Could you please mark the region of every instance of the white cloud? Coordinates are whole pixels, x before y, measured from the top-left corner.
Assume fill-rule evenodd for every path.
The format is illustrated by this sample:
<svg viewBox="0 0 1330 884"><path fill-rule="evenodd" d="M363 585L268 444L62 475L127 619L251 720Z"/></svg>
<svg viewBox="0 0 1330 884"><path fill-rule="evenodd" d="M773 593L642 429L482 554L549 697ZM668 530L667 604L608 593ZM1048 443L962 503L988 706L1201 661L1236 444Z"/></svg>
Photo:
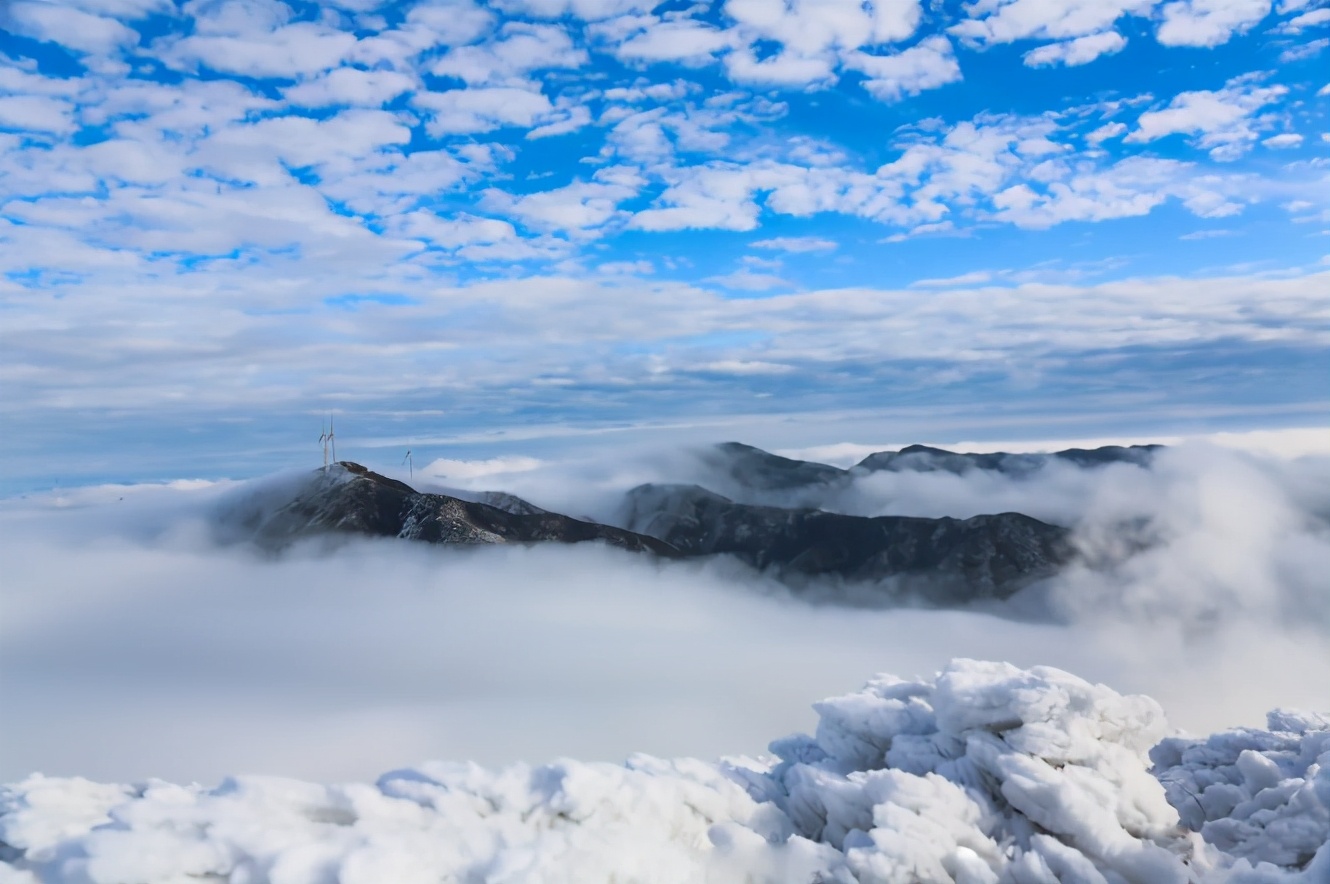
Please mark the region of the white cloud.
<svg viewBox="0 0 1330 884"><path fill-rule="evenodd" d="M1131 157L1117 162L1109 168L1093 172L1079 172L1061 176L1040 191L1024 183L1011 186L994 196L995 218L1028 228L1041 229L1069 221L1096 221L1147 214L1170 198L1180 198L1193 213L1205 217L1224 217L1241 209L1220 193L1189 182L1191 170L1187 164L1171 160Z"/></svg>
<svg viewBox="0 0 1330 884"><path fill-rule="evenodd" d="M469 245L503 243L517 240L518 236L512 225L505 221L463 214L447 218L433 212L419 210L402 216L393 229L396 234L406 237L425 240L432 246L447 249L456 249Z"/></svg>
<svg viewBox="0 0 1330 884"><path fill-rule="evenodd" d="M444 92L417 92L412 95L410 103L431 113L427 128L434 135L487 132L505 126L531 128L554 109L551 103L542 93L514 87L486 87L448 90Z"/></svg>
<svg viewBox="0 0 1330 884"><path fill-rule="evenodd" d="M1138 119L1136 129L1126 136L1125 142L1145 143L1173 134L1190 134L1196 136L1195 142L1199 148L1208 150L1215 160L1230 161L1245 153L1259 136L1260 131L1272 125L1272 121L1258 116L1262 109L1283 97L1289 90L1283 86L1258 86L1247 77L1230 81L1223 90L1186 92L1177 95L1164 110L1144 112Z"/></svg>
<svg viewBox="0 0 1330 884"><path fill-rule="evenodd" d="M73 0L72 4L89 13L123 19L136 20L153 13L169 13L173 10L171 0Z"/></svg>
<svg viewBox="0 0 1330 884"><path fill-rule="evenodd" d="M1038 67L1055 65L1076 66L1086 64L1102 56L1117 53L1125 47L1127 40L1115 31L1108 31L1076 38L1072 40L1045 45L1025 53L1023 60L1027 67Z"/></svg>
<svg viewBox="0 0 1330 884"><path fill-rule="evenodd" d="M181 7L181 11L192 20L194 33L209 35L242 36L257 36L280 28L291 20L294 11L282 0L188 0Z"/></svg>
<svg viewBox="0 0 1330 884"><path fill-rule="evenodd" d="M724 360L697 365L697 370L716 373L743 376L774 376L790 374L796 372L797 368L791 365L755 360Z"/></svg>
<svg viewBox="0 0 1330 884"><path fill-rule="evenodd" d="M178 179L185 171L187 164L185 160L161 143L122 139L109 139L83 148L80 152L79 161L100 178L129 183L151 185L166 185Z"/></svg>
<svg viewBox="0 0 1330 884"><path fill-rule="evenodd" d="M388 146L407 144L412 134L398 116L387 111L366 109L349 109L323 120L291 115L260 120L252 124L232 125L217 132L200 145L200 157L212 168L226 170L237 177L254 172L250 162L264 162L268 157L294 168L315 167L340 161L353 161Z"/></svg>
<svg viewBox="0 0 1330 884"><path fill-rule="evenodd" d="M434 460L419 470L422 474L439 480L464 481L476 479L492 479L496 477L508 477L514 474L530 472L546 465L541 459L519 455L499 457L468 461L442 458Z"/></svg>
<svg viewBox="0 0 1330 884"><path fill-rule="evenodd" d="M54 97L35 95L0 96L0 127L42 133L69 134L78 128L73 115L73 107L69 102Z"/></svg>
<svg viewBox="0 0 1330 884"><path fill-rule="evenodd" d="M774 56L760 58L750 47L739 47L725 56L725 65L728 76L738 83L760 86L826 86L835 81L834 60L830 55L808 56L786 50Z"/></svg>
<svg viewBox="0 0 1330 884"><path fill-rule="evenodd" d="M1330 23L1330 8L1320 8L1299 15L1287 22L1280 28L1281 32L1296 34L1307 28L1324 26Z"/></svg>
<svg viewBox="0 0 1330 884"><path fill-rule="evenodd" d="M718 54L736 45L735 34L689 18L662 20L654 16L633 17L633 35L611 47L616 57L628 63L641 62L649 63L670 61L688 64L698 64L713 61Z"/></svg>
<svg viewBox="0 0 1330 884"><path fill-rule="evenodd" d="M389 216L408 211L422 201L429 201L456 190L493 171L496 158L478 155L468 158L443 150L418 150L406 155L385 150L364 156L352 163L340 165L335 174L324 177L319 184L319 192L348 205L353 211Z"/></svg>
<svg viewBox="0 0 1330 884"><path fill-rule="evenodd" d="M598 273L613 276L646 276L655 273L655 266L651 261L645 260L635 261L616 261L608 262L597 265L596 269Z"/></svg>
<svg viewBox="0 0 1330 884"><path fill-rule="evenodd" d="M405 26L401 34L384 34L390 39L401 39L416 52L426 48L440 46L460 46L475 42L491 30L496 20L496 15L473 0L429 0L413 5L407 13Z"/></svg>
<svg viewBox="0 0 1330 884"><path fill-rule="evenodd" d="M691 169L660 196L661 207L645 209L635 214L629 222L629 228L654 231L686 229L708 229L752 230L756 228L760 208L752 196L764 176L759 169L750 170L723 164L715 164Z"/></svg>
<svg viewBox="0 0 1330 884"><path fill-rule="evenodd" d="M843 62L847 68L864 73L867 78L861 86L880 101L893 102L961 80L961 72L950 42L946 37L934 36L923 39L918 45L889 56L872 55L858 51L846 54Z"/></svg>
<svg viewBox="0 0 1330 884"><path fill-rule="evenodd" d="M1299 61L1316 56L1330 46L1330 38L1319 38L1289 48L1280 53L1279 60L1284 63Z"/></svg>
<svg viewBox="0 0 1330 884"><path fill-rule="evenodd" d="M270 32L231 34L198 34L177 39L160 39L153 44L163 61L179 69L192 70L204 67L221 72L253 77L294 78L319 73L337 67L350 55L356 44L354 35L309 22L299 22L282 26Z"/></svg>
<svg viewBox="0 0 1330 884"><path fill-rule="evenodd" d="M88 85L83 78L74 77L64 78L47 77L21 69L0 59L0 92L22 94L59 96L73 98Z"/></svg>
<svg viewBox="0 0 1330 884"><path fill-rule="evenodd" d="M779 42L793 55L810 56L836 49L851 50L864 46L903 41L914 33L921 19L922 11L918 0L750 0L726 0L724 11L737 22L740 32L751 38Z"/></svg>
<svg viewBox="0 0 1330 884"><path fill-rule="evenodd" d="M1124 124L1120 122L1111 122L1099 127L1086 135L1086 141L1093 145L1098 145L1106 140L1119 137L1127 131L1128 127Z"/></svg>
<svg viewBox="0 0 1330 884"><path fill-rule="evenodd" d="M567 108L559 108L548 117L549 121L527 132L525 137L529 140L534 140L566 134L576 131L592 123L591 111L583 105L575 105Z"/></svg>
<svg viewBox="0 0 1330 884"><path fill-rule="evenodd" d="M377 107L416 87L418 82L412 77L395 71L377 70L364 70L348 67L338 67L324 74L284 89L283 94L288 101L300 107L318 108L342 105Z"/></svg>
<svg viewBox="0 0 1330 884"><path fill-rule="evenodd" d="M588 21L595 21L636 12L649 12L660 0L496 0L495 5L503 11L541 18L557 18L571 16Z"/></svg>
<svg viewBox="0 0 1330 884"><path fill-rule="evenodd" d="M1065 40L1112 32L1111 27L1120 18L1127 15L1148 16L1158 0L983 0L967 7L972 17L950 27L948 31L968 42L980 45L1001 44L1028 39Z"/></svg>
<svg viewBox="0 0 1330 884"><path fill-rule="evenodd" d="M487 43L452 48L432 65L431 72L439 76L455 77L471 85L478 85L519 81L532 71L555 68L574 68L587 64L586 52L575 46L566 31L559 26L510 23L503 26L496 38Z"/></svg>
<svg viewBox="0 0 1330 884"><path fill-rule="evenodd" d="M732 31L739 44L724 58L727 75L736 82L755 85L820 87L835 82L836 54L908 39L917 29L922 13L918 0L882 0L866 3L848 0L727 0L723 9L735 21ZM765 40L780 45L778 53L760 55L755 46Z"/></svg>
<svg viewBox="0 0 1330 884"><path fill-rule="evenodd" d="M763 292L779 288L791 288L791 283L776 275L757 272L747 268L742 269L723 275L708 277L705 281L728 289L757 292Z"/></svg>
<svg viewBox="0 0 1330 884"><path fill-rule="evenodd" d="M124 82L99 97L96 102L85 102L81 110L84 120L95 125L113 124L120 133L139 131L172 140L200 137L227 124L278 109L280 104L237 83L225 80L200 80L188 78L176 86L139 80Z"/></svg>
<svg viewBox="0 0 1330 884"><path fill-rule="evenodd" d="M835 250L838 245L835 241L810 236L806 237L778 237L760 240L750 243L750 247L798 253L803 253Z"/></svg>
<svg viewBox="0 0 1330 884"><path fill-rule="evenodd" d="M1294 148L1299 146L1303 143L1304 139L1302 135L1295 133L1282 133L1262 140L1262 144L1268 147L1279 149L1286 148Z"/></svg>
<svg viewBox="0 0 1330 884"><path fill-rule="evenodd" d="M0 26L19 34L39 40L55 42L77 51L107 55L139 42L140 36L137 32L115 20L42 0L10 0L0 10Z"/></svg>
<svg viewBox="0 0 1330 884"><path fill-rule="evenodd" d="M485 191L484 203L491 209L518 219L527 226L542 229L575 232L586 232L602 226L618 215L618 204L637 195L637 188L630 183L598 180L589 182L577 181L560 188L517 196L497 190Z"/></svg>
<svg viewBox="0 0 1330 884"><path fill-rule="evenodd" d="M1162 7L1162 21L1156 31L1157 41L1167 46L1194 46L1207 47L1221 45L1229 40L1236 34L1245 32L1267 16L1271 9L1271 0L1177 0Z"/></svg>
<svg viewBox="0 0 1330 884"><path fill-rule="evenodd" d="M955 288L986 284L993 281L994 275L991 271L973 271L952 277L940 278L929 278L921 279L911 283L911 288Z"/></svg>
<svg viewBox="0 0 1330 884"><path fill-rule="evenodd" d="M719 92L679 80L679 67L624 71L617 65L552 74L538 86L541 66L615 53L632 42L701 28L717 64L761 66L800 89L866 74L868 89L896 100L960 76L950 40L936 35L895 53L917 7L906 2L875 32L886 5L833 4L818 22L816 4L748 5L745 17L702 27L689 9L629 20L618 13L594 26L623 34L622 44L592 36L577 22L497 25L494 13L469 3L414 5L400 25L336 12L308 22L309 8L253 0L194 4L173 31L137 54L169 53L186 71L167 84L105 71L64 78L41 76L34 61L0 65L0 121L0 188L5 195L5 292L51 281L71 305L97 299L103 320L116 319L108 292L141 291L144 314L177 310L181 292L204 291L228 304L256 304L270 290L275 303L309 306L343 294L421 296L442 279L515 272L502 261L571 261L557 270L572 275L628 263L648 251L599 237L620 232L712 229L757 232L733 238L737 257L747 248L831 252L834 238L775 236L776 232L823 230L818 213L842 215L847 244L933 233L966 234L976 224L1016 224L1027 228L1140 214L1170 202L1204 216L1223 216L1259 199L1288 200L1241 166L1219 176L1203 154L1193 163L1123 165L1119 153L1085 148L1131 132L1125 151L1179 131L1222 160L1264 139L1268 147L1292 146L1296 119L1283 88L1246 79L1211 93L1186 93L1125 130L1125 102L1020 117L984 115L973 120L919 120L893 134L884 129L870 152L839 146L836 133L810 132L803 102L860 114L877 126L881 109L843 89L783 102L739 88ZM1069 18L1040 19L1032 39L1061 41L1034 52L1069 52L1079 40L1118 40L1110 29L1056 38L1051 32L1087 27L1106 11L1066 7ZM222 64L245 75L280 71L284 84L191 74L189 45L219 53L235 44ZM437 64L484 87L418 93L419 72ZM587 295L586 306L617 330L633 322ZM684 336L695 328L678 315L642 318ZM750 266L731 282L770 283L778 271ZM1016 16L1014 5L988 4L975 20ZM826 271L854 279L864 265L827 263ZM867 235L850 219L871 219L885 228ZM681 298L703 312L714 305L691 292ZM83 124L97 145L69 138ZM1285 190L1319 172L1298 169ZM576 130L580 137L542 143L536 140ZM576 183L542 192L519 192L573 179ZM619 363L616 383L640 367ZM694 269L670 265L671 275L684 277ZM697 326L725 327L702 315ZM60 395L83 396L72 383Z"/></svg>
<svg viewBox="0 0 1330 884"><path fill-rule="evenodd" d="M614 87L604 90L602 97L608 102L630 104L639 104L647 101L666 103L686 97L689 93L698 90L698 85L680 79L670 82L652 83L645 79L627 87Z"/></svg>

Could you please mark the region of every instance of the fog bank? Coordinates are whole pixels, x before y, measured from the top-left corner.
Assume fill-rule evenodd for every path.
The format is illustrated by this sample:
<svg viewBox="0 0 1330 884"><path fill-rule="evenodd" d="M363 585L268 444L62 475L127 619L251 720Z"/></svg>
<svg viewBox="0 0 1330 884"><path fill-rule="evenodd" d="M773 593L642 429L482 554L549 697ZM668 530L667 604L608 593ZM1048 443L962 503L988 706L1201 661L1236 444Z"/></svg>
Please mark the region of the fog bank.
<svg viewBox="0 0 1330 884"><path fill-rule="evenodd" d="M75 490L0 504L0 552L7 563L0 634L0 707L13 710L0 737L0 782L36 771L122 781L150 776L211 782L230 772L268 772L319 780L359 778L427 758L470 759L492 765L559 757L618 760L638 751L669 757L762 752L772 736L811 727L810 700L855 688L869 672L929 676L953 656L1007 660L1021 666L1049 664L1161 701L1173 725L1199 733L1258 722L1274 705L1324 709L1330 646L1327 461L1313 458L1287 460L1199 446L1169 453L1153 467L1050 473L1025 484L946 474L901 474L851 486L864 502L950 514L991 500L1069 515L1095 568L1072 568L1047 588L1064 623L1031 623L974 612L840 609L792 600L780 585L731 561L662 562L595 546L455 550L388 541L301 546L279 557L215 543L208 519L234 485L197 483ZM592 480L587 464L522 466L520 474L477 470L476 487L509 489L543 504L594 504L643 477L687 468L686 458L662 462L643 457ZM1128 557L1119 548L1124 528L1146 521L1161 542Z"/></svg>

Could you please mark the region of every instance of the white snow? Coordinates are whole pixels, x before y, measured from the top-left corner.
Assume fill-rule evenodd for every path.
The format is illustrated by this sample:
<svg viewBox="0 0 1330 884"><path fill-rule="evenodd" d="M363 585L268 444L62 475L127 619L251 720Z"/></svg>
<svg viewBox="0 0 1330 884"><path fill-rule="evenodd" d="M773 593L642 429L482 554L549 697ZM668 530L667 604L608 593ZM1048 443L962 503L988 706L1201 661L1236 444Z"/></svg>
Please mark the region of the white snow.
<svg viewBox="0 0 1330 884"><path fill-rule="evenodd" d="M568 761L490 771L471 764L433 762L385 774L374 784L321 785L273 777L233 777L212 788L159 781L120 786L35 775L0 790L0 884L226 881L236 884L415 884L419 882L838 882L956 882L960 884L1134 884L1274 882L1321 884L1330 879L1330 717L1272 712L1266 730L1234 730L1198 740L1170 736L1160 705L1144 696L1127 696L1059 670L960 659L932 679L909 681L879 675L858 692L817 703L817 733L775 740L774 757L707 762L634 756L621 765Z"/></svg>

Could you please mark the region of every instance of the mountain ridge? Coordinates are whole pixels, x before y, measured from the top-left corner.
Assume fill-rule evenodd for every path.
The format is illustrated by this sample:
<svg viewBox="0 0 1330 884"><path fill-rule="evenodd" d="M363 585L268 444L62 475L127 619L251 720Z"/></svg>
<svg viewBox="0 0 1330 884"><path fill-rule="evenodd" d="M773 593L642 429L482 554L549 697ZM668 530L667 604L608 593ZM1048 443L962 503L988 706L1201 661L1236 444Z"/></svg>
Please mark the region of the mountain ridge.
<svg viewBox="0 0 1330 884"><path fill-rule="evenodd" d="M611 526L580 520L527 505L531 511L513 511L486 503L417 490L403 482L382 475L352 461L340 461L309 475L287 496L280 489L275 496L240 504L222 515L223 522L235 535L248 537L266 548L281 548L300 539L334 532L406 539L438 544L571 543L598 541L635 552L644 551L675 558L678 552L659 540ZM524 504L520 499L506 494L504 498Z"/></svg>

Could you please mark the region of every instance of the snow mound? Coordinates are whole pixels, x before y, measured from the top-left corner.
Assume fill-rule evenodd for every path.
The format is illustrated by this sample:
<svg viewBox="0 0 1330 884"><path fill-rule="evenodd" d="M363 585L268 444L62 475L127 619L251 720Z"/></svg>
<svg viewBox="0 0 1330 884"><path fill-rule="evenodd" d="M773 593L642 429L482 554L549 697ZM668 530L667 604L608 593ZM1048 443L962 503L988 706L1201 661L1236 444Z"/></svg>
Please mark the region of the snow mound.
<svg viewBox="0 0 1330 884"><path fill-rule="evenodd" d="M622 765L567 761L489 771L471 764L433 763L387 773L374 784L319 785L272 777L235 777L212 789L154 781L129 787L35 775L0 790L0 884L225 881L237 884L476 882L802 882L953 882L963 884L1330 882L1330 718L1273 712L1268 731L1238 730L1199 740L1169 737L1161 708L1146 696L1124 696L1056 669L958 660L929 682L879 676L858 692L820 702L817 733L776 740L773 759L708 762L635 756Z"/></svg>
<svg viewBox="0 0 1330 884"><path fill-rule="evenodd" d="M1267 730L1239 729L1200 739L1170 738L1160 743L1151 753L1157 775L1186 827L1201 833L1206 841L1237 861L1230 873L1232 883L1301 880L1323 884L1330 881L1330 744L1330 717L1278 710L1267 716ZM1292 878L1285 873L1292 869L1304 869L1302 878Z"/></svg>

